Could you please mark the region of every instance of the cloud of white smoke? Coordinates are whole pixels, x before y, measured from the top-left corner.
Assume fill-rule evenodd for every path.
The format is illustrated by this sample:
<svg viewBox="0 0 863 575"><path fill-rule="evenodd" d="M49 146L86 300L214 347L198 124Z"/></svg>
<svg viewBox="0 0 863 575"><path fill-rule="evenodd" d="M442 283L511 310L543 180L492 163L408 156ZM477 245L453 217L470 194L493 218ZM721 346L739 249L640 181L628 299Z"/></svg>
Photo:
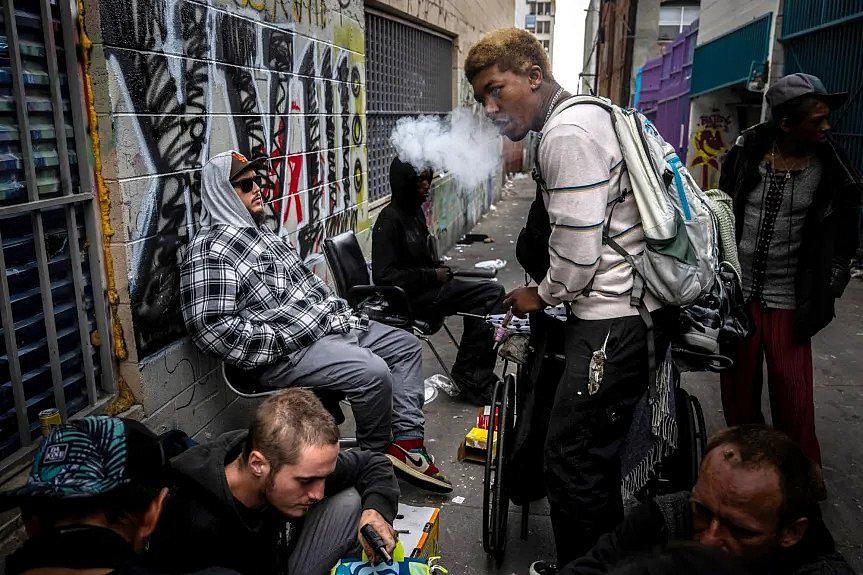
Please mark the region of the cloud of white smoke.
<svg viewBox="0 0 863 575"><path fill-rule="evenodd" d="M456 108L445 118L429 116L409 117L398 120L389 138L400 159L410 164L419 171L431 167L435 172L448 171L463 187L472 188L484 182L497 170L501 157L501 139L498 131L488 119L477 115L467 108Z"/></svg>

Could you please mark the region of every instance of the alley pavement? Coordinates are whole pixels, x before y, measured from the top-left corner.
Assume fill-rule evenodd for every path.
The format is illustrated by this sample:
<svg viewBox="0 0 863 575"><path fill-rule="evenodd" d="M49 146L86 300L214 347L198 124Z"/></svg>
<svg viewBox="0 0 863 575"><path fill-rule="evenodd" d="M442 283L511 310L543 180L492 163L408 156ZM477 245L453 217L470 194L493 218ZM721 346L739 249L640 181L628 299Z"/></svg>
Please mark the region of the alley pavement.
<svg viewBox="0 0 863 575"><path fill-rule="evenodd" d="M823 505L825 517L841 551L858 571L863 571L863 520L863 477L859 474L863 451L863 400L860 393L862 361L860 351L863 339L863 281L854 279L837 307L837 319L813 340L817 429L824 457L824 473L830 497ZM532 503L527 542L519 539L520 508L510 507L508 547L503 563L498 569L482 550L482 495L483 467L477 464L457 461L457 449L466 432L473 426L476 408L441 393L425 407L427 447L454 485L454 492L445 496L429 495L402 482L402 500L409 504L441 506L440 550L449 572L460 575L503 574L526 575L531 561L555 557L547 503L543 501ZM458 267L472 267L476 261L504 258L508 265L498 273L498 281L508 290L524 284L524 275L515 258L515 243L534 195L533 180L521 175L472 231L487 234L495 241L455 247L448 252L449 264ZM684 375L684 386L701 400L710 433L724 426L719 395L719 379L717 374L700 373ZM432 339L446 361L451 364L455 357L456 349L442 331ZM425 346L423 359L424 376L442 372L433 354ZM457 335L462 331L460 318L451 318L447 323ZM765 390L764 411L770 414Z"/></svg>

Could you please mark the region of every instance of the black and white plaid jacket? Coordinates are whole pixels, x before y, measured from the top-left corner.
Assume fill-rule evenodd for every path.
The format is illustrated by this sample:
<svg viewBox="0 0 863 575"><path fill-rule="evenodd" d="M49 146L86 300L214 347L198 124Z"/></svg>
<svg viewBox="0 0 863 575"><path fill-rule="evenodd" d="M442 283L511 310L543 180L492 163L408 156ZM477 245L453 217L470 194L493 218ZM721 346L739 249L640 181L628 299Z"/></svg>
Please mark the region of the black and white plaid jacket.
<svg viewBox="0 0 863 575"><path fill-rule="evenodd" d="M187 329L200 349L242 369L251 369L271 364L329 334L347 332L352 328L367 329L368 318L354 316L346 301L335 296L327 285L304 265L291 247L267 228L240 228L219 224L202 230L194 237L182 262L180 283L182 312Z"/></svg>

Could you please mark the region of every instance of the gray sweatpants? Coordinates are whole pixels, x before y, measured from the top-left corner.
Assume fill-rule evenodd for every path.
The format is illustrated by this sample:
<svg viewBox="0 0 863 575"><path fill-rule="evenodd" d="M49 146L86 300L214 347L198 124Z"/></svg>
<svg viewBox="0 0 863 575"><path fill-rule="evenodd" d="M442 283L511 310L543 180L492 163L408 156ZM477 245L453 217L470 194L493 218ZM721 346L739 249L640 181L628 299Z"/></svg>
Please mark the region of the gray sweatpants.
<svg viewBox="0 0 863 575"><path fill-rule="evenodd" d="M299 533L296 546L288 559L288 574L293 575L327 575L340 558L359 556L359 544L357 536L358 524L362 509L361 498L356 489L350 488L331 497L326 498L311 509L304 519Z"/></svg>
<svg viewBox="0 0 863 575"><path fill-rule="evenodd" d="M343 392L351 406L356 422L358 442L361 448L376 451L384 451L394 437L400 439L422 438L424 434L424 390L421 369L421 344L415 335L371 320L368 331L353 330L349 333L328 335L292 355L288 361L275 364L262 375L264 385L281 388L294 387L318 388Z"/></svg>

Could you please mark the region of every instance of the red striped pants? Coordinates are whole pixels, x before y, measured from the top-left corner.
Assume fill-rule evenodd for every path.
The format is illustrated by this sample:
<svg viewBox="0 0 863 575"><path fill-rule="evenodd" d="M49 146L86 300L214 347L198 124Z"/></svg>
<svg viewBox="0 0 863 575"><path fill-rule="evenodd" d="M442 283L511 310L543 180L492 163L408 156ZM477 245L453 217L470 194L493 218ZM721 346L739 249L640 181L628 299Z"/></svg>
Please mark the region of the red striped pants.
<svg viewBox="0 0 863 575"><path fill-rule="evenodd" d="M763 361L767 363L768 387L773 426L797 442L813 461L821 463L820 447L815 434L812 355L810 341L802 344L795 340L794 333L795 310L763 308L759 301L751 301L748 308L754 329L752 336L738 345L735 368L721 374L721 394L726 423L730 426L748 423L765 423L761 407L761 400L763 381Z"/></svg>

